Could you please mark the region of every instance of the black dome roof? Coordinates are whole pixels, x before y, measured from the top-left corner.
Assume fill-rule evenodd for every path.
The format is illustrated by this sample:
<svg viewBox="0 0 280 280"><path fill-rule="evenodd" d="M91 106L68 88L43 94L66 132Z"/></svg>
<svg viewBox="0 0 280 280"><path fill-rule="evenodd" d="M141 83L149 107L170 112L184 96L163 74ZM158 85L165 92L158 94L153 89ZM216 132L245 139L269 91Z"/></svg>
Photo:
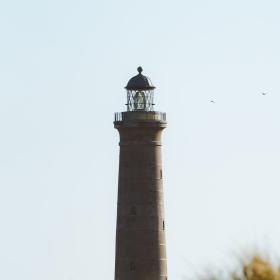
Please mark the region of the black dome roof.
<svg viewBox="0 0 280 280"><path fill-rule="evenodd" d="M128 90L151 90L155 88L151 81L148 77L141 74L143 70L142 67L138 67L137 70L139 73L139 74L131 78L128 82L126 87L124 87Z"/></svg>

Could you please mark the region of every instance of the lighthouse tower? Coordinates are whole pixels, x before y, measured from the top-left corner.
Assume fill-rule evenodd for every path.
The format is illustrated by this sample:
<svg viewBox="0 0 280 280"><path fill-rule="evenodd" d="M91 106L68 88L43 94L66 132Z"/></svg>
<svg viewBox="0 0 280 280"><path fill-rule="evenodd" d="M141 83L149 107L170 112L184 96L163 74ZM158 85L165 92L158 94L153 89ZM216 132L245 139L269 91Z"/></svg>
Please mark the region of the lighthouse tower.
<svg viewBox="0 0 280 280"><path fill-rule="evenodd" d="M119 173L117 215L116 242L115 275L115 280L167 280L167 268L165 234L165 224L163 198L163 179L161 153L161 132L166 126L166 114L154 110L154 87L150 79L142 74L142 68L138 67L138 74L130 79L126 87L127 95L127 112L115 113L114 127L119 131L120 139Z"/></svg>

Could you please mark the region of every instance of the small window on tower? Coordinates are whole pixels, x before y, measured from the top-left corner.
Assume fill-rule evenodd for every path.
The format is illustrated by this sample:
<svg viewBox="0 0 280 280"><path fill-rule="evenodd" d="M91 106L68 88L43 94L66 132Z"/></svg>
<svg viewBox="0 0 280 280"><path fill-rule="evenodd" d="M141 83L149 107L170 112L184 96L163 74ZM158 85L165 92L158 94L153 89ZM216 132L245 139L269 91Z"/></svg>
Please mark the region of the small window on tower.
<svg viewBox="0 0 280 280"><path fill-rule="evenodd" d="M134 263L130 263L130 270L131 272L135 272L135 264Z"/></svg>
<svg viewBox="0 0 280 280"><path fill-rule="evenodd" d="M160 169L160 177L162 180L162 169Z"/></svg>
<svg viewBox="0 0 280 280"><path fill-rule="evenodd" d="M163 221L162 228L164 231L165 229L165 221Z"/></svg>
<svg viewBox="0 0 280 280"><path fill-rule="evenodd" d="M130 211L129 215L134 216L136 216L136 209L133 205L130 210Z"/></svg>

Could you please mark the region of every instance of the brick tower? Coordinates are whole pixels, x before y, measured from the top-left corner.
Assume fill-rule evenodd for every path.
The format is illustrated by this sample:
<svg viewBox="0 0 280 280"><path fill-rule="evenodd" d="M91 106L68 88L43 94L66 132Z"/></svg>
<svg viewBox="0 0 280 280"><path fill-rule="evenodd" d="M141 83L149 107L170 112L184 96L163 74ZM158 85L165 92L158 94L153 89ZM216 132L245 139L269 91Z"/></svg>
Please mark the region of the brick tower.
<svg viewBox="0 0 280 280"><path fill-rule="evenodd" d="M119 131L120 143L118 195L116 241L115 280L167 280L167 269L165 235L165 225L163 199L163 186L161 152L161 132L166 126L166 117L165 113L154 111L154 90L155 88L148 77L142 75L142 68L138 67L139 74L130 79L126 87L127 93L127 111L115 114L114 127Z"/></svg>

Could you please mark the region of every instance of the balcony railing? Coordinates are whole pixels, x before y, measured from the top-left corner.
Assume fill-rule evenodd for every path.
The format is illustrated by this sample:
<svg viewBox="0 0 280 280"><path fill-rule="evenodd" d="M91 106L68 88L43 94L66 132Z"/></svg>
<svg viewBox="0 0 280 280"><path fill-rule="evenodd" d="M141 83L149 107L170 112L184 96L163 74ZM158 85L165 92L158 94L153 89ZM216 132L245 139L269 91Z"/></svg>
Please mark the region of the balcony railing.
<svg viewBox="0 0 280 280"><path fill-rule="evenodd" d="M115 113L115 118L114 118L116 122L125 121L137 120L142 121L146 121L153 120L166 122L166 113L162 112L154 112L156 111L145 112L141 111L143 112L131 111L133 112L119 112Z"/></svg>

